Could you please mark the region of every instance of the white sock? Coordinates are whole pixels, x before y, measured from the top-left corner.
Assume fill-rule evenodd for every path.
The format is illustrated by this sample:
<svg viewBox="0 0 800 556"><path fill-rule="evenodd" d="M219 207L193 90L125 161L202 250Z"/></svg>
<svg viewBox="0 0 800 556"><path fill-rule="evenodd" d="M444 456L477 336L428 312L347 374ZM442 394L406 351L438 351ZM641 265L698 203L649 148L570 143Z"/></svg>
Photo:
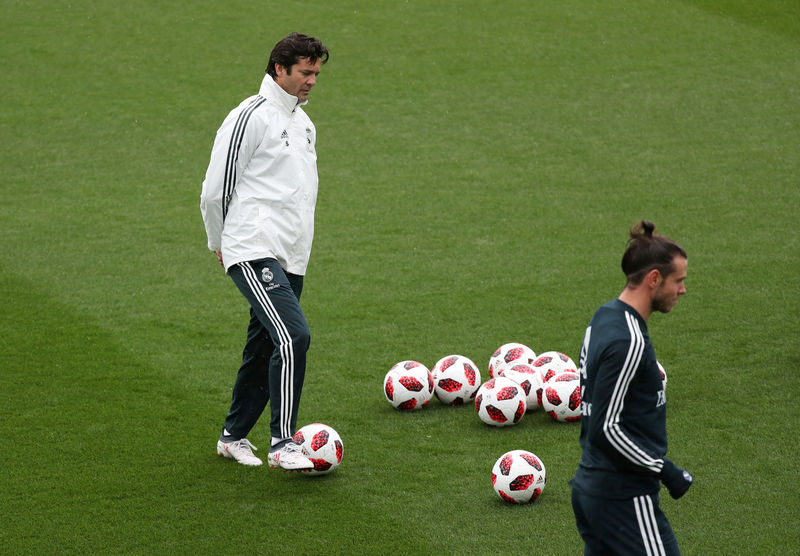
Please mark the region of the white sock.
<svg viewBox="0 0 800 556"><path fill-rule="evenodd" d="M274 446L286 440L289 440L289 438L278 438L272 437L271 440L271 446Z"/></svg>

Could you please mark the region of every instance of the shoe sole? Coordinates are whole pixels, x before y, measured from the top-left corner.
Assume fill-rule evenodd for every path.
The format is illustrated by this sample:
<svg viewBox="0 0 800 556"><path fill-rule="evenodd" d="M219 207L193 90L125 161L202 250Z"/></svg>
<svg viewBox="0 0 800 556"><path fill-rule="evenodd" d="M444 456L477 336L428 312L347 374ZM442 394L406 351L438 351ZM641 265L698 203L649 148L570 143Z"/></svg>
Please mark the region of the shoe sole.
<svg viewBox="0 0 800 556"><path fill-rule="evenodd" d="M283 471L289 473L308 473L314 470L313 468L309 468L289 469L282 467L279 465L275 465L269 464L269 468Z"/></svg>
<svg viewBox="0 0 800 556"><path fill-rule="evenodd" d="M288 469L283 467L278 464L274 464L271 460L268 464L270 469L274 469L281 470L285 472L293 473L298 472L303 473L307 473L315 470L313 467L309 468L304 468Z"/></svg>
<svg viewBox="0 0 800 556"><path fill-rule="evenodd" d="M238 460L227 452L222 452L217 449L217 455L226 459L231 459L236 462L242 465L253 467L261 466L263 463L263 461L259 463L244 463Z"/></svg>

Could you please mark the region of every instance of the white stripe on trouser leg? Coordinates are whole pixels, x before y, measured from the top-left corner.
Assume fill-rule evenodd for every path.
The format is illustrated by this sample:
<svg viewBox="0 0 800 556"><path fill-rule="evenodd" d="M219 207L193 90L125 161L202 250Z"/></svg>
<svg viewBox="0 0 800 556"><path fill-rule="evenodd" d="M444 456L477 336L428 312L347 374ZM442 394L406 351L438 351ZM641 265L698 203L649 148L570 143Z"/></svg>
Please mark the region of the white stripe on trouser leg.
<svg viewBox="0 0 800 556"><path fill-rule="evenodd" d="M642 540L647 556L653 556L653 554L648 536L646 516L643 515L643 510L640 506L640 498L634 498L634 503L636 515Z"/></svg>
<svg viewBox="0 0 800 556"><path fill-rule="evenodd" d="M245 278L254 296L276 330L279 337L278 345L282 362L280 382L281 397L279 423L281 435L284 439L291 436L291 417L293 406L293 394L294 360L293 345L291 336L269 297L261 286L254 269L249 263L240 263ZM270 400L271 405L275 400Z"/></svg>
<svg viewBox="0 0 800 556"><path fill-rule="evenodd" d="M664 556L665 553L654 511L654 507L650 496L642 496L634 498L634 505L642 539L646 552L647 556Z"/></svg>
<svg viewBox="0 0 800 556"><path fill-rule="evenodd" d="M652 497L648 495L645 499L649 515L652 523L654 540L655 544L654 549L655 553L659 555L665 555L665 551L654 509L654 505Z"/></svg>

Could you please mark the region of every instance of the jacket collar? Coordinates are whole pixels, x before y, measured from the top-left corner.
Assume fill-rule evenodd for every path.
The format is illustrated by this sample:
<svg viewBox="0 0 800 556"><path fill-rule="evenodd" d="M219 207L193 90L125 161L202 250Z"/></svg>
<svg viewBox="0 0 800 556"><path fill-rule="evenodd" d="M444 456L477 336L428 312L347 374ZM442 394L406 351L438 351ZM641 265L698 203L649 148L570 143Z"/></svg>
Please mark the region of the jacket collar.
<svg viewBox="0 0 800 556"><path fill-rule="evenodd" d="M269 74L265 74L260 87L259 94L269 100L278 107L283 109L290 113L294 111L297 106L305 105L308 101L298 102L298 97L288 93L279 86Z"/></svg>

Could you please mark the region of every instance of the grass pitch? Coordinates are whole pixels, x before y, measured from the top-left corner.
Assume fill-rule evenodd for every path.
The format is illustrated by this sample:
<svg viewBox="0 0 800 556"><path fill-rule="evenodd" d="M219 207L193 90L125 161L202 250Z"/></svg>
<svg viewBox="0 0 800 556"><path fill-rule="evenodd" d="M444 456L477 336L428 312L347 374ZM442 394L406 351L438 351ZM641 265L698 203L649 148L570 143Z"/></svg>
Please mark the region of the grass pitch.
<svg viewBox="0 0 800 556"><path fill-rule="evenodd" d="M696 476L696 484L682 500L661 499L685 554L782 553L800 549L800 502L797 496L798 363L800 153L800 11L795 1L576 2L409 2L205 3L2 2L4 99L0 106L3 263L0 374L6 446L0 479L0 551L11 553L269 552L273 544L291 542L295 553L575 554L581 552L566 485L578 461L577 427L558 425L534 412L513 428L494 430L482 425L470 407L449 408L435 402L413 415L394 412L381 396L382 377L394 362L414 358L429 366L450 352L467 355L485 371L490 354L502 343L520 340L539 352L554 349L576 356L591 312L623 287L619 265L628 225L648 217L690 253L688 292L671 315L651 318L650 332L668 375L670 456ZM300 422L329 422L345 440L344 464L331 476L312 478L237 466L213 455L245 334L247 305L206 250L198 197L215 131L229 109L257 90L270 48L295 29L319 36L332 51L307 108L318 129L320 185L315 246L303 296L313 336ZM540 455L549 473L544 495L530 507L505 506L493 493L488 475L497 456L518 447ZM266 421L249 438L266 450Z"/></svg>

